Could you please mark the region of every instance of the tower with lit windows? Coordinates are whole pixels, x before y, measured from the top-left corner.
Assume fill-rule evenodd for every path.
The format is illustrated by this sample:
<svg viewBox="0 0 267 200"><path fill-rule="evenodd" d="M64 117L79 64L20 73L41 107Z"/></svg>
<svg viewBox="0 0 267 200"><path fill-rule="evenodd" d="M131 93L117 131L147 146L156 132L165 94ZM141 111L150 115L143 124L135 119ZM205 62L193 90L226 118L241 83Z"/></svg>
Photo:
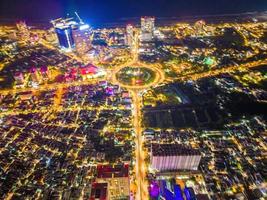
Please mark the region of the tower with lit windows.
<svg viewBox="0 0 267 200"><path fill-rule="evenodd" d="M72 28L68 26L59 26L55 28L55 31L57 35L59 43L59 45L62 49L67 50L72 50L74 47L74 41L72 33Z"/></svg>
<svg viewBox="0 0 267 200"><path fill-rule="evenodd" d="M141 20L141 41L152 41L154 36L155 24L155 18L153 17L142 17Z"/></svg>
<svg viewBox="0 0 267 200"><path fill-rule="evenodd" d="M133 45L134 39L134 29L133 25L129 24L126 26L125 45L126 43L126 45L131 47Z"/></svg>
<svg viewBox="0 0 267 200"><path fill-rule="evenodd" d="M199 150L184 145L178 144L158 144L154 143L152 144L151 153L151 167L156 170L161 171L185 170L197 170L201 159L201 154Z"/></svg>
<svg viewBox="0 0 267 200"><path fill-rule="evenodd" d="M54 27L58 39L59 45L62 50L71 51L75 49L76 50L78 54L83 54L88 51L91 47L91 27L83 22L76 12L75 13L77 17L78 17L79 21L72 19L74 18L70 18L64 19L60 18L52 21L52 23Z"/></svg>
<svg viewBox="0 0 267 200"><path fill-rule="evenodd" d="M73 37L75 45L75 49L76 51L79 55L83 55L91 49L92 45L91 46L92 36L92 31L91 27L87 24L80 24L77 26L73 27L72 31L73 33Z"/></svg>

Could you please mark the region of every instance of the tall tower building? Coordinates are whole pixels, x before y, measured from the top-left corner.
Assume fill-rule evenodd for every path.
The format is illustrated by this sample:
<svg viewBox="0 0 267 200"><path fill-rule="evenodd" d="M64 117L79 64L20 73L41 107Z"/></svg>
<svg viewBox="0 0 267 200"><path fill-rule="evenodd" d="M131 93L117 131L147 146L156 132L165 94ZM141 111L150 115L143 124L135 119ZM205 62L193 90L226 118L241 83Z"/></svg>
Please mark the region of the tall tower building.
<svg viewBox="0 0 267 200"><path fill-rule="evenodd" d="M82 55L83 54L87 52L91 47L91 35L92 31L88 24L85 24L80 18L76 12L76 14L78 17L79 21L78 22L74 20L71 18L64 19L60 18L52 21L52 23L54 27L58 39L59 45L63 50L70 51L76 49L77 53Z"/></svg>
<svg viewBox="0 0 267 200"><path fill-rule="evenodd" d="M83 55L90 50L92 45L91 44L92 29L91 28L88 24L79 24L78 26L74 26L73 29L73 37L75 45L76 52L80 55Z"/></svg>
<svg viewBox="0 0 267 200"><path fill-rule="evenodd" d="M61 49L67 51L71 51L74 49L75 45L73 37L72 28L72 26L78 24L71 18L64 19L60 18L55 20L54 20L51 22L53 25L58 39L59 45Z"/></svg>
<svg viewBox="0 0 267 200"><path fill-rule="evenodd" d="M60 47L65 50L72 50L74 47L74 41L72 33L72 28L69 26L57 26L55 29L58 39Z"/></svg>
<svg viewBox="0 0 267 200"><path fill-rule="evenodd" d="M133 45L134 39L134 27L130 24L129 23L126 27L125 43L126 45L131 47Z"/></svg>
<svg viewBox="0 0 267 200"><path fill-rule="evenodd" d="M141 41L152 41L154 36L155 24L155 18L153 17L142 17L141 20Z"/></svg>

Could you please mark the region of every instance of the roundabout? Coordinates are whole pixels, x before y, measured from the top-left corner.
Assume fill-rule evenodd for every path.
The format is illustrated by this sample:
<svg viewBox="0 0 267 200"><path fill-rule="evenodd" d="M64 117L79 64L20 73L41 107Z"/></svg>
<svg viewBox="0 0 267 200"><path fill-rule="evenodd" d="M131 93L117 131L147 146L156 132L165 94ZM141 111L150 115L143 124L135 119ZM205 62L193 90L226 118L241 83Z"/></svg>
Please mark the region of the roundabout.
<svg viewBox="0 0 267 200"><path fill-rule="evenodd" d="M112 76L112 82L121 86L122 87L129 89L136 90L140 90L138 91L154 86L163 81L164 81L164 73L159 67L155 65L151 65L140 63L136 63L136 64L129 66L122 66L118 67L113 71Z"/></svg>
<svg viewBox="0 0 267 200"><path fill-rule="evenodd" d="M120 83L125 84L131 86L143 86L148 84L154 81L156 73L152 70L148 68L144 67L124 67L126 68L122 68L116 75L116 78Z"/></svg>

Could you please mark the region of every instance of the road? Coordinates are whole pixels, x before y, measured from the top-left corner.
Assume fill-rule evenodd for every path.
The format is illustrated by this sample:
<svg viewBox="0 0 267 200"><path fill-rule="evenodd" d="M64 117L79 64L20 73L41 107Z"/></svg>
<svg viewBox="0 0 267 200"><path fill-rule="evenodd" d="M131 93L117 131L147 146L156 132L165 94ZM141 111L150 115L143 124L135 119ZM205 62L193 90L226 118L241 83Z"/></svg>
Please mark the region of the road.
<svg viewBox="0 0 267 200"><path fill-rule="evenodd" d="M145 162L146 154L143 147L142 126L142 116L141 112L142 106L141 99L139 96L140 92L163 81L164 79L164 73L157 67L160 65L155 64L147 65L149 64L140 63L138 59L138 51L139 47L138 40L138 32L135 36L134 43L132 50L132 59L128 61L128 62L118 66L114 66L111 70L107 72L107 80L114 84L118 85L125 88L129 90L131 94L133 103L133 125L135 132L135 140L136 146L135 153L136 157L135 170L135 182L137 187L137 191L135 195L135 200L144 200L149 199L148 190L148 183L146 179L147 171L146 163ZM153 82L147 85L140 86L140 85L133 86L127 85L122 83L117 80L116 75L120 70L127 66L147 67L155 72L156 76Z"/></svg>
<svg viewBox="0 0 267 200"><path fill-rule="evenodd" d="M256 61L244 64L242 64L238 66L229 66L221 68L213 69L212 69L209 71L202 72L185 75L176 79L173 80L176 80L185 81L190 80L195 81L206 77L210 77L225 73L231 73L237 71L243 71L248 69L257 67L261 65L267 65L267 61L265 60L259 60L261 61Z"/></svg>
<svg viewBox="0 0 267 200"><path fill-rule="evenodd" d="M146 163L145 162L146 154L143 147L142 126L142 116L141 112L142 106L141 99L139 95L141 91L155 85L164 80L164 75L160 69L155 65L149 65L142 63L138 62L138 52L139 46L138 39L139 33L136 33L134 40L134 46L132 50L133 57L134 58L127 63L123 65L114 67L111 73L111 82L127 89L131 92L133 104L133 125L135 132L135 140L136 146L135 153L136 157L135 170L135 182L137 186L137 191L135 197L136 200L145 200L149 199L148 190L148 183L146 179L147 171ZM132 86L123 84L116 79L116 73L126 66L130 66L147 67L156 72L156 76L153 82L147 85L141 86Z"/></svg>
<svg viewBox="0 0 267 200"><path fill-rule="evenodd" d="M136 137L135 141L136 143L136 148L135 152L136 156L136 165L135 163L136 179L137 188L136 199L139 200L144 200L149 199L148 192L148 183L146 179L147 171L147 169L145 161L145 157L146 157L143 147L142 127L141 122L142 124L141 118L142 120L141 108L142 110L142 104L139 97L138 92L133 90L132 92L133 104L134 109L133 110L133 117L134 117L133 121Z"/></svg>
<svg viewBox="0 0 267 200"><path fill-rule="evenodd" d="M83 81L77 81L58 83L52 83L48 84L40 85L36 88L20 88L6 89L0 90L0 93L4 95L9 94L14 94L24 92L44 91L46 91L61 88L65 88L75 86L79 86L83 85L94 84L100 81L105 80L106 80L106 77L100 77L96 79L90 79Z"/></svg>

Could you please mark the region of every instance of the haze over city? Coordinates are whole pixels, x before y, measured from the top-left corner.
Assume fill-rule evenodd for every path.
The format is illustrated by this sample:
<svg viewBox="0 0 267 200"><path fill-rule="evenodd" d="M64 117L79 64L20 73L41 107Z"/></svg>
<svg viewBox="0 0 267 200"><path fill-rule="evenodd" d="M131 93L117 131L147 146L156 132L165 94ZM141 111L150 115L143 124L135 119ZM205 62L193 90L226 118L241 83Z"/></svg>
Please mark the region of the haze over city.
<svg viewBox="0 0 267 200"><path fill-rule="evenodd" d="M17 20L22 19L31 22L41 22L46 23L52 19L62 17L77 11L83 16L84 20L96 25L101 25L101 23L112 23L119 22L122 20L130 21L141 16L154 16L162 18L165 17L180 17L202 15L230 14L251 12L266 11L267 7L267 2L264 0L215 0L148 0L143 1L139 0L132 0L128 1L122 0L118 0L114 1L110 0L104 0L100 1L96 0L47 0L42 3L40 1L30 0L2 0L0 3L0 21L5 20Z"/></svg>

